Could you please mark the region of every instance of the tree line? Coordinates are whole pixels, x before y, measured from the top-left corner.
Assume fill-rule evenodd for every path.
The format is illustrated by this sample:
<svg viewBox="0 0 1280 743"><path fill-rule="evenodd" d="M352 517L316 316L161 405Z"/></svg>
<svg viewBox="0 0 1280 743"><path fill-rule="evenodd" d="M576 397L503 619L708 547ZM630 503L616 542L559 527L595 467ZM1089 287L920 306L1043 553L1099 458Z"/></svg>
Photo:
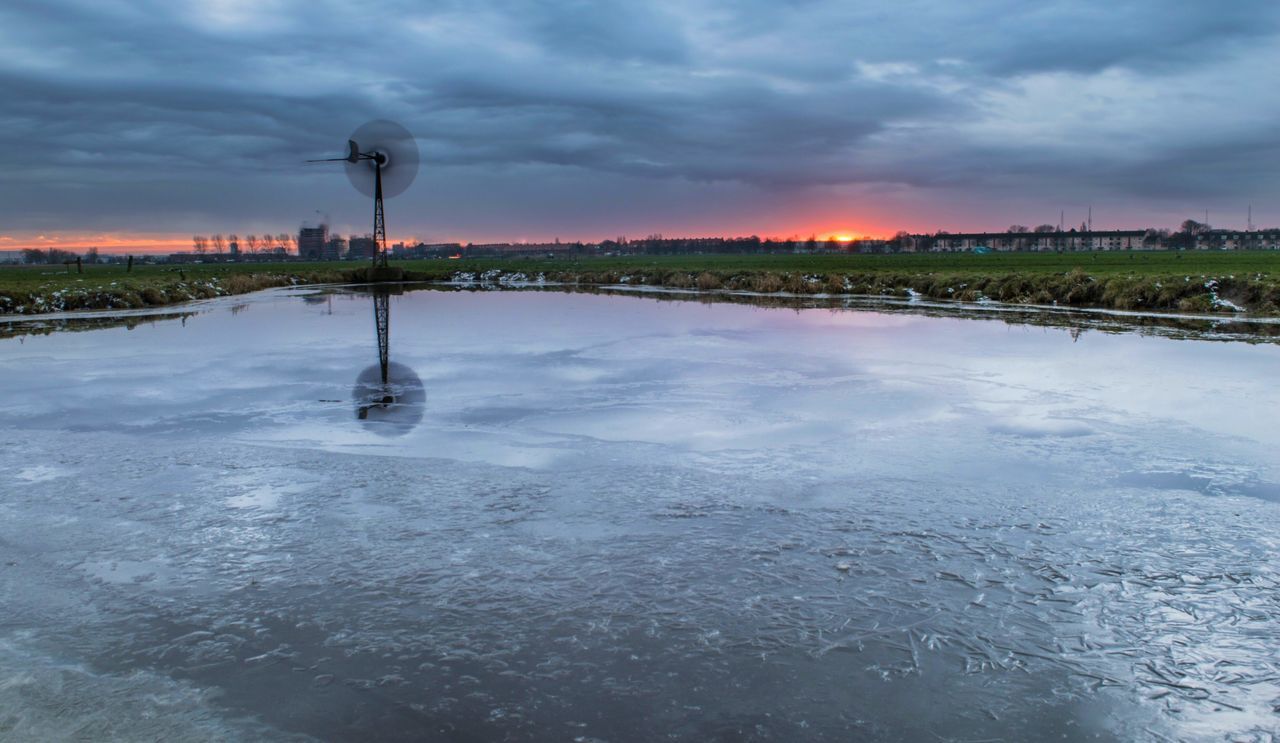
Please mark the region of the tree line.
<svg viewBox="0 0 1280 743"><path fill-rule="evenodd" d="M83 257L78 253L68 250L56 248L41 249L37 248L22 249L23 262L30 264L56 264L73 263L81 259L84 263L93 264L101 262L98 248L92 246Z"/></svg>
<svg viewBox="0 0 1280 743"><path fill-rule="evenodd" d="M246 235L242 241L237 234L226 235L215 234L210 237L195 234L192 238L193 252L203 255L211 251L216 254L223 254L233 242L241 253L268 253L280 250L291 253L296 243L294 236L288 233L280 233L275 235L265 234L260 236L255 234Z"/></svg>

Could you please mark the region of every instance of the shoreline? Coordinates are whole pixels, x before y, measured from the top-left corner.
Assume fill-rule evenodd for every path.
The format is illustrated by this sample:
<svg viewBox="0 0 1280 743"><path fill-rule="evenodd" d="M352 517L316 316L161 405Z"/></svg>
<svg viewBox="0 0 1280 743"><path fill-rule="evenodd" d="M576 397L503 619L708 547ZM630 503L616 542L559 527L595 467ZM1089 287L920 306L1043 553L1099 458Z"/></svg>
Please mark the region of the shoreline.
<svg viewBox="0 0 1280 743"><path fill-rule="evenodd" d="M80 287L65 279L54 288L44 285L28 291L0 291L0 319L35 317L56 313L82 311L86 312L144 310L149 308L166 307L207 299L245 294L271 288L339 283L349 277L343 272L263 272L173 280L158 280L154 277L133 278L125 275L105 285ZM65 278L75 278L70 273Z"/></svg>
<svg viewBox="0 0 1280 743"><path fill-rule="evenodd" d="M1254 323L1260 325L1280 325L1280 315L1250 315L1245 312L1213 314L1193 314L1154 310L1122 310L1099 307L1026 304L1009 303L993 300L967 302L963 300L856 294L796 294L787 292L767 293L738 290L708 290L622 285L606 285L595 288L612 292L637 295L658 294L693 297L719 296L753 298L782 298L828 300L854 300L867 303L879 302L904 308L937 309L959 312L990 313L994 314L1032 312L1063 315L1090 314L1119 319L1160 319L1217 323Z"/></svg>
<svg viewBox="0 0 1280 743"><path fill-rule="evenodd" d="M595 294L661 301L739 304L762 308L847 310L1001 322L1008 325L1067 328L1077 332L1132 333L1170 338L1255 343L1280 343L1280 317L1233 314L1195 314L1152 311L1014 304L993 301L968 302L882 295L765 293L734 290L707 290L628 285L592 285L539 281L448 281L410 281L381 284L394 294L417 291L470 292L553 292ZM0 339L124 326L129 327L191 317L243 295L226 295L174 304L133 309L77 310L25 315L0 315ZM296 284L265 288L251 293L266 294L275 292L366 293L379 284L363 282L335 282L323 284Z"/></svg>
<svg viewBox="0 0 1280 743"><path fill-rule="evenodd" d="M1044 309L1152 313L1249 320L1280 317L1280 279L1268 272L1202 274L1189 264L1185 273L1086 271L1078 267L1063 271L1006 269L925 270L907 265L850 270L845 266L810 263L788 271L789 263L781 260L777 270L754 267L728 267L716 256L700 262L708 267L661 265L664 260L617 260L614 265L567 264L528 262L506 266L486 264L471 266L435 261L397 266L405 282L510 286L525 284L586 288L619 288L648 291L723 292L765 296L830 297L876 297ZM100 271L96 283L90 275L11 272L36 280L8 287L0 271L0 319L9 320L69 311L114 311L162 307L279 287L366 283L364 267L280 267L250 264L232 268L210 266L182 269L149 267L148 271L129 274Z"/></svg>

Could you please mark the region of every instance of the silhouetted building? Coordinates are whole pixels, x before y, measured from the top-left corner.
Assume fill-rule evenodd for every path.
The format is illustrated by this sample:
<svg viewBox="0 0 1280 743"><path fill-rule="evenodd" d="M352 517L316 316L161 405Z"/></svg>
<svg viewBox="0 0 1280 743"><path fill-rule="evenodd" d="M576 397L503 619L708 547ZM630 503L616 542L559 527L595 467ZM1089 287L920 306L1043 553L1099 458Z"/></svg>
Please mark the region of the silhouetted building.
<svg viewBox="0 0 1280 743"><path fill-rule="evenodd" d="M229 252L232 257L236 257L240 254L240 249L239 242L234 240L229 242Z"/></svg>
<svg viewBox="0 0 1280 743"><path fill-rule="evenodd" d="M324 248L329 239L327 225L323 224L317 227L301 227L297 242L299 256L304 259L318 260L323 258Z"/></svg>
<svg viewBox="0 0 1280 743"><path fill-rule="evenodd" d="M347 256L350 259L372 259L376 250L376 243L373 237L368 235L364 236L356 236L354 235L349 238Z"/></svg>
<svg viewBox="0 0 1280 743"><path fill-rule="evenodd" d="M1072 229L1067 231L1033 232L948 233L903 235L896 238L900 250L907 252L955 252L979 250L1002 251L1076 251L1149 249L1164 247L1146 230L1114 230L1082 231Z"/></svg>
<svg viewBox="0 0 1280 743"><path fill-rule="evenodd" d="M1250 249L1275 249L1280 248L1280 230L1273 229L1253 230L1240 230L1210 229L1195 235L1195 248L1200 249L1218 249L1227 250Z"/></svg>
<svg viewBox="0 0 1280 743"><path fill-rule="evenodd" d="M334 236L325 242L323 249L322 256L322 260L340 260L345 252L347 245L347 241L339 236Z"/></svg>

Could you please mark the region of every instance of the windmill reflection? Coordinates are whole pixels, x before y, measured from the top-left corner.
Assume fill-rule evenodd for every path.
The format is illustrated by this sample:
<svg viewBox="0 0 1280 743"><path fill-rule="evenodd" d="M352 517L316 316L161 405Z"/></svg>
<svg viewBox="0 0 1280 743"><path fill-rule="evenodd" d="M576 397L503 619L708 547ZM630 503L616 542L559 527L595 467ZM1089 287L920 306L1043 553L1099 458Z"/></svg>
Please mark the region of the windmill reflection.
<svg viewBox="0 0 1280 743"><path fill-rule="evenodd" d="M410 367L391 361L389 355L389 323L391 287L376 286L371 289L378 347L378 363L363 370L358 376L352 393L357 417L367 429L384 436L397 436L406 434L422 420L425 404L425 391L421 379Z"/></svg>

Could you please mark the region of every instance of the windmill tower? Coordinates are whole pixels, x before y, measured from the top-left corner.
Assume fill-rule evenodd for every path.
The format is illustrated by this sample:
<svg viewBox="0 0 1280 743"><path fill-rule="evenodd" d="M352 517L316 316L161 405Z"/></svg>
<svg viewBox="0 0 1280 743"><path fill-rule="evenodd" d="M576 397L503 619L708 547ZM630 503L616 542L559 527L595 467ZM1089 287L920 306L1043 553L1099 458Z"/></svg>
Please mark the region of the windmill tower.
<svg viewBox="0 0 1280 743"><path fill-rule="evenodd" d="M388 268L387 257L384 199L400 195L411 185L417 173L419 162L419 153L415 139L407 129L389 120L374 120L358 128L347 142L348 150L346 157L312 160L307 162L344 162L348 179L358 191L374 199L373 232L374 245L371 276Z"/></svg>

